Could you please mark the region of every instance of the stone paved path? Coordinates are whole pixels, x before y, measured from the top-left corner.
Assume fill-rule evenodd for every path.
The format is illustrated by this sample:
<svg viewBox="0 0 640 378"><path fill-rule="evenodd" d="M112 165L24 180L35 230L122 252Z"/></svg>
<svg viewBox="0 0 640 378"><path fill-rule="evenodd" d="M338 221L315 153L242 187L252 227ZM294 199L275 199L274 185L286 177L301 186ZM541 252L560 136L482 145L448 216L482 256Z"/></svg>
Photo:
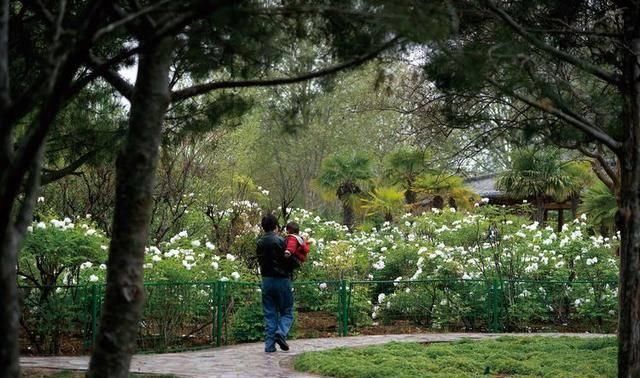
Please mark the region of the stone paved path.
<svg viewBox="0 0 640 378"><path fill-rule="evenodd" d="M263 343L244 344L191 352L137 355L132 360L131 372L169 374L179 377L192 377L196 378L215 377L231 378L236 377L257 377L284 378L288 377L309 378L318 376L305 373L294 372L289 366L293 357L302 352L328 349L345 346L352 347L386 343L391 341L410 342L442 342L458 340L465 338L478 339L495 338L506 334L470 333L444 333L442 334L415 334L343 337L343 338L305 339L288 341L291 348L289 352L263 353ZM44 368L74 370L86 370L88 365L88 356L76 357L22 357L19 362L23 368ZM599 337L608 335L590 334L566 334L550 333L548 334L510 334L508 335L527 336L542 335L556 337L560 336Z"/></svg>

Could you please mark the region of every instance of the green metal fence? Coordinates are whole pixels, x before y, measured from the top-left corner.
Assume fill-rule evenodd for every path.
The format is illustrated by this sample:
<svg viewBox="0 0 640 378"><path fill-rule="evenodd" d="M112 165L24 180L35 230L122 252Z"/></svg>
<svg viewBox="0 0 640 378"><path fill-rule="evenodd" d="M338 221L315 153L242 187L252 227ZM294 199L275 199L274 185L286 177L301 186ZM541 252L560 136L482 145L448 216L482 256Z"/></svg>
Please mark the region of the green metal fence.
<svg viewBox="0 0 640 378"><path fill-rule="evenodd" d="M615 332L617 317L617 282L585 281L481 280L440 279L415 281L319 281L294 283L296 320L292 331L294 337L305 338L369 334L442 331L542 332L546 331ZM166 282L145 284L146 303L138 334L138 347L143 353L192 349L261 340L263 336L260 283L222 281L210 282ZM50 354L77 354L90 350L98 328L104 293L104 285L91 285L44 287L20 287L23 308L21 318L23 353Z"/></svg>

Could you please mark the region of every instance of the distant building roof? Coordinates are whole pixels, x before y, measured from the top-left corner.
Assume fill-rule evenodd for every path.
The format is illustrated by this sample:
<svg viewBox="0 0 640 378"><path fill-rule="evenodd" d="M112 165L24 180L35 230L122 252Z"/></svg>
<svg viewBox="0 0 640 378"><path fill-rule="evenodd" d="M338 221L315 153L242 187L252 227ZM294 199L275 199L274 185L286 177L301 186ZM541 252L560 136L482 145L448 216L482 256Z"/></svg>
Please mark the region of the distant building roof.
<svg viewBox="0 0 640 378"><path fill-rule="evenodd" d="M487 175L478 176L465 179L464 182L467 186L477 193L482 197L492 198L501 197L505 195L505 193L497 189L496 190L496 186L497 174L485 174Z"/></svg>

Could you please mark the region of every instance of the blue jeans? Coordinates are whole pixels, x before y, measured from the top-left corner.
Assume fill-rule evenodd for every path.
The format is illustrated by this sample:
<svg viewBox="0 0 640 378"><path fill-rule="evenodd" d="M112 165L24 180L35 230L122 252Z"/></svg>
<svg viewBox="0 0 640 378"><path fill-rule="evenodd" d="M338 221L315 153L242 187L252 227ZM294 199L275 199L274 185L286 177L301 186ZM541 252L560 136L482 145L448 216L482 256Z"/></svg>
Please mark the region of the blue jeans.
<svg viewBox="0 0 640 378"><path fill-rule="evenodd" d="M270 352L275 351L275 338L276 334L281 335L285 340L293 322L293 307L294 301L293 297L291 280L287 278L281 278L263 277L262 282L262 299L263 311L265 322L265 351Z"/></svg>

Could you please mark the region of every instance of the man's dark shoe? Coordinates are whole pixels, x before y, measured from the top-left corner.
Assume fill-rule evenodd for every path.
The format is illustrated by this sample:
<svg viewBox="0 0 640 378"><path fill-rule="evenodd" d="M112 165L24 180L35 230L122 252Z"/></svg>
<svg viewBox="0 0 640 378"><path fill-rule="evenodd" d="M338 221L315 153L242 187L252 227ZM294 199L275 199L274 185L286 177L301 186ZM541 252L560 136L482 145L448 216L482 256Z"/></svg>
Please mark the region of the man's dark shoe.
<svg viewBox="0 0 640 378"><path fill-rule="evenodd" d="M289 346L283 336L279 334L276 334L275 337L275 341L280 348L280 349L284 351L288 351L289 350Z"/></svg>

